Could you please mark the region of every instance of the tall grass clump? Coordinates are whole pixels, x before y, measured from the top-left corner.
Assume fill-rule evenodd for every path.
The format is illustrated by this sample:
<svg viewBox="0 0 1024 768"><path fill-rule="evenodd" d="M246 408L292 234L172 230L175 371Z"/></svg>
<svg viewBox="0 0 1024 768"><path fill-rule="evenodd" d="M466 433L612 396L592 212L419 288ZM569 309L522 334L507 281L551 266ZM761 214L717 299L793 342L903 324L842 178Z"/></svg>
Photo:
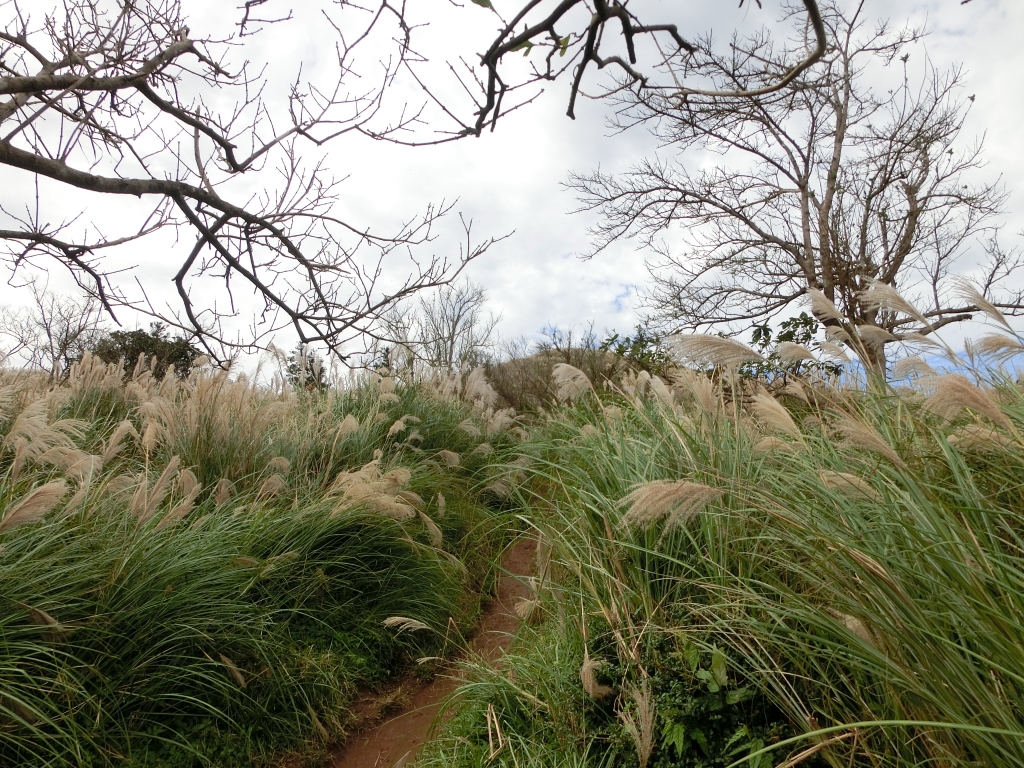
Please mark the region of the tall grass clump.
<svg viewBox="0 0 1024 768"><path fill-rule="evenodd" d="M484 489L495 478L489 453L510 446L510 413L502 419L461 399L460 388L444 390L438 377L414 383L368 375L342 390L297 396L290 388L265 388L224 372L200 368L187 379L155 379L142 369L125 380L123 369L86 358L57 389L7 373L0 399L0 765L269 765L293 750L312 758L346 733L355 688L379 683L412 660L452 650L472 619L501 526L500 499ZM427 630L398 633L388 625L394 616L408 617Z"/></svg>
<svg viewBox="0 0 1024 768"><path fill-rule="evenodd" d="M533 620L500 676L478 672L427 764L518 765L588 764L634 766L920 766L1024 765L1024 562L1021 478L1024 474L1024 396L1019 385L997 373L925 374L901 389L875 380L844 387L790 377L772 392L731 375L680 370L668 382L640 376L609 392L590 391L560 411L522 447L530 480L520 495L521 513L549 554L538 578ZM566 662L539 671L526 661L533 649ZM552 677L574 690L573 695L548 695Z"/></svg>

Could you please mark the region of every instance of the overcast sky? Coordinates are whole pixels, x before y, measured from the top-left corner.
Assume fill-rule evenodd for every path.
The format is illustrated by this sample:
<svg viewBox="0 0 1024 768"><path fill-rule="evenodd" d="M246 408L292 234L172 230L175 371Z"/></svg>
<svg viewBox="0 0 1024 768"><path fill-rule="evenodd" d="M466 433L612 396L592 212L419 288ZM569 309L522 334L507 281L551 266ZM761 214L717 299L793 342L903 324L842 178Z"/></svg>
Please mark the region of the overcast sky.
<svg viewBox="0 0 1024 768"><path fill-rule="evenodd" d="M348 177L341 189L340 207L351 221L386 231L431 201L459 199L458 207L480 237L513 233L470 267L468 275L487 289L493 309L504 317L499 329L505 336L536 335L544 326L578 326L592 320L598 330L628 331L637 321L637 298L648 280L643 255L626 242L587 262L577 256L588 249L588 216L568 214L576 201L561 185L570 171L619 170L659 150L642 128L614 136L606 126L602 102L584 102L574 122L564 116L569 83L559 80L530 107L504 118L494 134L435 147L406 148L346 137L331 145L328 157L335 174ZM914 55L927 55L941 68L963 64L968 72L967 92L977 95L968 123L969 134L986 134L987 175L1002 176L1012 194L1005 219L1006 244L1018 243L1024 224L1024 59L1024 3L1020 0L975 0L965 7L957 0L867 0L868 17L927 22L932 34ZM721 39L733 31L775 21L779 0L764 0L762 11L755 4L701 0L647 0L660 21L670 15L690 37L712 28ZM255 42L251 57L266 57L279 85L289 80L300 61L313 78L325 59L316 41L323 40L324 26L315 13L301 14ZM459 9L442 0L414 0L418 8L436 10L422 38L434 56L442 59L446 50L472 51L483 47L495 24L486 11L469 3ZM221 32L237 19L236 3L186 0L192 37ZM137 276L157 286L150 295L170 297L166 267L137 252L127 256L124 265L139 264ZM16 203L29 187L27 176L5 170L0 187L0 203ZM18 303L19 292L0 284L0 302ZM67 279L54 273L51 285L66 289ZM101 219L113 212L91 208L88 213ZM493 0L499 8L515 5L514 0ZM438 248L454 248L454 240L441 239ZM285 347L292 340L283 336L278 343Z"/></svg>

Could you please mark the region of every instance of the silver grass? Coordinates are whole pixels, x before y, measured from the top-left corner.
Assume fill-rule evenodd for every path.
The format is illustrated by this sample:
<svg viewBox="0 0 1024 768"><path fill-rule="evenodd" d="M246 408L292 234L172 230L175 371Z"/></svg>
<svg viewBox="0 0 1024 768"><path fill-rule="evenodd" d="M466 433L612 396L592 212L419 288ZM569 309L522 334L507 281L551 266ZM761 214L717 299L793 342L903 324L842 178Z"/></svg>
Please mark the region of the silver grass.
<svg viewBox="0 0 1024 768"><path fill-rule="evenodd" d="M872 346L880 347L887 343L896 341L897 337L885 329L878 326L863 324L856 327L857 333L865 344Z"/></svg>
<svg viewBox="0 0 1024 768"><path fill-rule="evenodd" d="M927 382L932 389L932 394L926 399L925 409L937 415L947 422L952 421L965 409L970 409L986 417L993 422L1012 431L1012 425L1009 419L991 396L962 375L951 373L928 378Z"/></svg>
<svg viewBox="0 0 1024 768"><path fill-rule="evenodd" d="M954 294L968 303L973 304L988 316L1008 329L1012 331L1011 327L1002 311L986 299L976 286L964 278L958 278L954 284Z"/></svg>
<svg viewBox="0 0 1024 768"><path fill-rule="evenodd" d="M836 322L845 324L847 320L837 308L832 301L827 298L822 292L816 289L807 289L806 293L813 314L820 320L832 320Z"/></svg>
<svg viewBox="0 0 1024 768"><path fill-rule="evenodd" d="M763 391L755 394L751 399L750 406L753 415L765 426L772 430L798 438L802 437L801 431L785 407L769 394Z"/></svg>
<svg viewBox="0 0 1024 768"><path fill-rule="evenodd" d="M392 404L400 403L401 399L397 395L393 393L382 393L379 398L379 401L383 403Z"/></svg>
<svg viewBox="0 0 1024 768"><path fill-rule="evenodd" d="M391 437L405 430L407 425L400 419L394 422L389 429L387 433L387 437Z"/></svg>
<svg viewBox="0 0 1024 768"><path fill-rule="evenodd" d="M461 459L458 453L445 449L438 451L437 455L443 463L450 467L454 468L459 466Z"/></svg>
<svg viewBox="0 0 1024 768"><path fill-rule="evenodd" d="M790 365L794 365L804 360L809 360L814 361L815 357L805 346L791 342L780 342L777 346L776 353L783 364Z"/></svg>
<svg viewBox="0 0 1024 768"><path fill-rule="evenodd" d="M408 631L415 631L430 630L429 626L423 622L412 618L397 616L387 617L382 623L384 627L391 629L396 629L399 634Z"/></svg>
<svg viewBox="0 0 1024 768"><path fill-rule="evenodd" d="M971 450L981 452L992 452L1004 449L1014 441L986 425L975 423L967 425L949 437L947 442L962 450Z"/></svg>
<svg viewBox="0 0 1024 768"><path fill-rule="evenodd" d="M457 425L457 428L473 438L480 437L481 433L480 429L476 426L473 423L470 419L465 419Z"/></svg>
<svg viewBox="0 0 1024 768"><path fill-rule="evenodd" d="M1002 334L988 334L983 336L975 342L975 348L979 354L991 356L999 360L1006 360L1024 351L1024 345L1018 339Z"/></svg>
<svg viewBox="0 0 1024 768"><path fill-rule="evenodd" d="M353 414L347 414L339 426L337 432L338 437L342 438L359 430L360 426L358 419Z"/></svg>
<svg viewBox="0 0 1024 768"><path fill-rule="evenodd" d="M882 498L876 489L863 479L855 475L849 473L827 470L822 470L818 473L825 487L841 495L874 502L881 502Z"/></svg>
<svg viewBox="0 0 1024 768"><path fill-rule="evenodd" d="M627 529L638 528L647 528L667 517L665 531L684 524L694 517L699 510L722 496L722 491L703 484L686 481L659 480L646 483L636 488L618 502L618 506L629 506L622 519L622 523Z"/></svg>
<svg viewBox="0 0 1024 768"><path fill-rule="evenodd" d="M216 485L214 493L214 501L217 506L225 504L234 496L235 492L233 483L227 478L221 478Z"/></svg>
<svg viewBox="0 0 1024 768"><path fill-rule="evenodd" d="M635 715L631 710L624 709L620 711L619 716L623 723L625 729L630 735L633 740L639 760L640 768L646 768L653 750L654 742L654 729L656 718L656 710L654 698L650 690L649 680L645 678L639 687L630 687L629 696L635 706Z"/></svg>
<svg viewBox="0 0 1024 768"><path fill-rule="evenodd" d="M677 334L666 339L667 344L684 360L695 364L728 367L735 367L748 362L763 361L763 357L747 345L734 339L706 334Z"/></svg>
<svg viewBox="0 0 1024 768"><path fill-rule="evenodd" d="M278 474L285 475L288 473L290 466L290 461L281 455L270 460L268 463L265 471Z"/></svg>
<svg viewBox="0 0 1024 768"><path fill-rule="evenodd" d="M417 513L421 521L427 530L430 540L432 546L436 548L440 548L444 542L442 531L432 519L422 511L418 511Z"/></svg>
<svg viewBox="0 0 1024 768"><path fill-rule="evenodd" d="M896 466L904 467L904 462L889 443L871 426L850 416L835 423L832 428L840 435L844 444L876 453L884 457Z"/></svg>
<svg viewBox="0 0 1024 768"><path fill-rule="evenodd" d="M914 355L897 361L893 366L891 374L893 379L900 379L912 376L933 376L937 375L935 370L919 356Z"/></svg>
<svg viewBox="0 0 1024 768"><path fill-rule="evenodd" d="M62 480L50 482L31 491L10 507L0 524L0 531L10 530L21 525L37 521L61 502L68 492L68 484Z"/></svg>
<svg viewBox="0 0 1024 768"><path fill-rule="evenodd" d="M789 443L776 436L765 436L753 446L753 450L758 453L768 453L779 452L790 453L794 452L793 446Z"/></svg>
<svg viewBox="0 0 1024 768"><path fill-rule="evenodd" d="M848 332L843 328L832 326L827 326L824 333L827 341L837 344L848 343L852 343L852 338Z"/></svg>
<svg viewBox="0 0 1024 768"><path fill-rule="evenodd" d="M587 391L593 391L593 386L587 375L577 368L566 363L559 363L553 367L551 377L556 389L556 397L559 402L565 402L575 400Z"/></svg>
<svg viewBox="0 0 1024 768"><path fill-rule="evenodd" d="M674 404L674 398L672 392L664 381L659 376L652 376L649 383L651 390L662 404L671 408Z"/></svg>
<svg viewBox="0 0 1024 768"><path fill-rule="evenodd" d="M497 402L498 394L490 384L482 367L478 367L469 372L463 392L463 400L475 405L481 410L493 408Z"/></svg>
<svg viewBox="0 0 1024 768"><path fill-rule="evenodd" d="M493 451L492 447L488 442L483 442L478 444L471 453L471 455L479 454L485 457L489 455Z"/></svg>
<svg viewBox="0 0 1024 768"><path fill-rule="evenodd" d="M231 676L238 684L242 688L246 688L246 681L240 670L238 668L230 659L223 654L219 654L219 658Z"/></svg>
<svg viewBox="0 0 1024 768"><path fill-rule="evenodd" d="M597 700L604 699L614 694L614 689L598 682L596 678L596 674L597 670L604 666L605 662L598 658L591 658L585 652L585 658L580 670L580 678L582 686L584 690L590 698Z"/></svg>
<svg viewBox="0 0 1024 768"><path fill-rule="evenodd" d="M926 327L930 327L930 324L923 314L900 294L893 286L877 281L872 281L866 291L862 291L859 296L864 306L870 309L878 309L906 314L917 320Z"/></svg>

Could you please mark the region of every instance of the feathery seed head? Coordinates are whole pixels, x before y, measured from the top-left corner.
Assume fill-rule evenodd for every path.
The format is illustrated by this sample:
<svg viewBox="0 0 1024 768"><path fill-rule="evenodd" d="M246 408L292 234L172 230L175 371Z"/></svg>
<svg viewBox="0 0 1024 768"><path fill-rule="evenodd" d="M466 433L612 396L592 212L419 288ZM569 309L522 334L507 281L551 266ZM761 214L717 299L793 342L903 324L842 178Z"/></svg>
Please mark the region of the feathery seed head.
<svg viewBox="0 0 1024 768"><path fill-rule="evenodd" d="M783 364L790 365L794 365L805 360L815 361L814 355L805 346L791 342L780 342L777 346L776 353Z"/></svg>
<svg viewBox="0 0 1024 768"><path fill-rule="evenodd" d="M468 419L465 419L456 427L474 439L481 435L480 429L473 424L472 420Z"/></svg>
<svg viewBox="0 0 1024 768"><path fill-rule="evenodd" d="M866 291L860 292L859 297L864 306L870 309L878 309L895 312L900 312L910 316L917 320L926 327L930 327L930 324L923 314L900 294L895 287L879 281L872 281Z"/></svg>
<svg viewBox="0 0 1024 768"><path fill-rule="evenodd" d="M900 379L912 376L933 376L937 375L935 370L929 365L919 356L915 355L897 361L893 366L891 374L893 379Z"/></svg>
<svg viewBox="0 0 1024 768"><path fill-rule="evenodd" d="M948 422L954 419L966 408L974 411L986 417L993 422L1011 430L1011 422L994 399L986 392L978 387L963 375L951 373L928 378L927 382L933 391L924 404L926 409Z"/></svg>
<svg viewBox="0 0 1024 768"><path fill-rule="evenodd" d="M460 457L458 453L448 450L440 450L437 455L448 467L458 467L460 464Z"/></svg>
<svg viewBox="0 0 1024 768"><path fill-rule="evenodd" d="M954 282L954 294L966 302L974 305L988 316L1008 329L1012 330L1004 314L994 305L969 281L961 277Z"/></svg>
<svg viewBox="0 0 1024 768"><path fill-rule="evenodd" d="M559 402L565 402L575 400L586 392L593 390L593 385L587 376L579 369L566 363L559 363L553 367L551 377L556 389L556 397Z"/></svg>
<svg viewBox="0 0 1024 768"><path fill-rule="evenodd" d="M0 531L10 530L20 525L38 521L48 512L63 500L69 490L66 482L62 480L50 482L31 491L10 507L0 524Z"/></svg>
<svg viewBox="0 0 1024 768"><path fill-rule="evenodd" d="M353 414L347 414L338 427L337 433L339 438L343 438L348 435L358 431L360 427L358 419Z"/></svg>
<svg viewBox="0 0 1024 768"><path fill-rule="evenodd" d="M808 289L806 292L812 313L818 320L832 320L839 323L845 323L846 319L839 311L834 304L820 291L816 289Z"/></svg>
<svg viewBox="0 0 1024 768"><path fill-rule="evenodd" d="M876 489L866 481L858 476L842 472L826 470L822 470L818 473L825 487L841 495L873 502L880 502L882 498Z"/></svg>
<svg viewBox="0 0 1024 768"><path fill-rule="evenodd" d="M608 686L599 683L596 677L596 673L605 663L602 659L596 658L590 658L589 654L585 654L585 658L580 670L580 678L582 686L584 690L590 698L597 700L604 699L614 694L614 689Z"/></svg>
<svg viewBox="0 0 1024 768"><path fill-rule="evenodd" d="M856 327L857 332L861 339L866 345L876 347L881 347L885 344L896 340L896 336L883 328L873 325L863 324Z"/></svg>
<svg viewBox="0 0 1024 768"><path fill-rule="evenodd" d="M677 334L666 339L667 345L685 361L697 364L727 367L735 367L748 362L763 361L763 357L747 345L734 339L706 334Z"/></svg>
<svg viewBox="0 0 1024 768"><path fill-rule="evenodd" d="M640 528L647 528L667 517L666 531L674 527L683 525L695 516L697 512L708 504L721 498L722 494L720 490L703 484L686 481L659 480L646 483L637 487L618 502L619 506L629 506L621 521L627 529Z"/></svg>
<svg viewBox="0 0 1024 768"><path fill-rule="evenodd" d="M765 426L778 432L798 438L802 437L802 433L786 408L768 393L762 391L753 396L750 406L755 417Z"/></svg>

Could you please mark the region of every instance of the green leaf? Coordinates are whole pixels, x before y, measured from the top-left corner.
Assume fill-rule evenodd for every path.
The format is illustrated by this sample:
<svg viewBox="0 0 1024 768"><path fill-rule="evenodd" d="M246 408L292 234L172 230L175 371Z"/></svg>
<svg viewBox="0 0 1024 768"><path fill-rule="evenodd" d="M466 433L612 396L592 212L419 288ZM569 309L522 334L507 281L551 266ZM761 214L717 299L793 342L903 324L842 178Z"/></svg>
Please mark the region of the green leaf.
<svg viewBox="0 0 1024 768"><path fill-rule="evenodd" d="M489 9L493 9L492 5L491 0L472 0L473 3L479 6Z"/></svg>
<svg viewBox="0 0 1024 768"><path fill-rule="evenodd" d="M571 39L571 35L568 35L563 38L559 39L559 53L560 57L564 57L566 53Z"/></svg>
<svg viewBox="0 0 1024 768"><path fill-rule="evenodd" d="M528 55L534 44L529 39L523 41L516 46L510 49L510 51L515 52L515 51L524 50L524 56Z"/></svg>
<svg viewBox="0 0 1024 768"><path fill-rule="evenodd" d="M670 746L675 750L676 756L681 758L684 754L687 748L687 733L685 725L679 723L667 722L662 730L662 746L666 748Z"/></svg>
<svg viewBox="0 0 1024 768"><path fill-rule="evenodd" d="M719 686L726 687L728 683L727 667L725 655L722 651L715 649L712 655L711 672Z"/></svg>

